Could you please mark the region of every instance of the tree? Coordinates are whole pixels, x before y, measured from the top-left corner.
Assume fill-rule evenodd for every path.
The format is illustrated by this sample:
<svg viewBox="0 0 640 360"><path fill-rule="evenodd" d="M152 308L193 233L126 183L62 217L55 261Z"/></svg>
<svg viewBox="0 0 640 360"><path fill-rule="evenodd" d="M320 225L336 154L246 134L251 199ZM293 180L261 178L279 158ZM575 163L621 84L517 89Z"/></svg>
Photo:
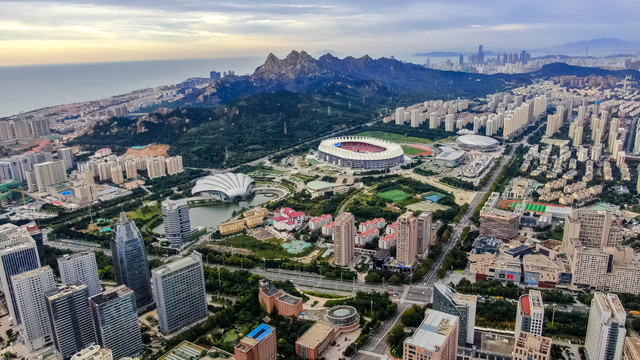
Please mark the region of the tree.
<svg viewBox="0 0 640 360"><path fill-rule="evenodd" d="M389 284L396 285L400 283L400 279L398 275L394 274L388 280Z"/></svg>
<svg viewBox="0 0 640 360"><path fill-rule="evenodd" d="M631 323L632 327L636 332L640 332L640 318L634 318L632 322Z"/></svg>
<svg viewBox="0 0 640 360"><path fill-rule="evenodd" d="M415 304L414 304L401 315L401 321L405 326L410 327L418 327L421 323L424 318L425 314L423 308Z"/></svg>
<svg viewBox="0 0 640 360"><path fill-rule="evenodd" d="M374 272L371 272L365 276L365 282L368 283L377 283L381 282L381 277L378 273Z"/></svg>
<svg viewBox="0 0 640 360"><path fill-rule="evenodd" d="M390 347L392 347L396 346L399 342L403 340L404 338L405 333L404 328L402 325L397 325L388 333L387 338L387 343L388 343Z"/></svg>
<svg viewBox="0 0 640 360"><path fill-rule="evenodd" d="M151 337L148 333L144 333L140 336L142 337L142 341L144 344L148 344L151 343Z"/></svg>

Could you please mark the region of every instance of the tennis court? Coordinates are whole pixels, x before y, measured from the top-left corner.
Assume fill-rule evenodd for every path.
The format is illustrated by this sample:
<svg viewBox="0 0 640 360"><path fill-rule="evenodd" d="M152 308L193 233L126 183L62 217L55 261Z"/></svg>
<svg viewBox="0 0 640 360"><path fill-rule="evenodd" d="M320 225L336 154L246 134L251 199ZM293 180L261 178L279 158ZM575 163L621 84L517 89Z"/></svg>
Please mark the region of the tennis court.
<svg viewBox="0 0 640 360"><path fill-rule="evenodd" d="M411 196L411 195L401 190L393 189L395 190L389 190L381 193L377 193L376 195L381 198L387 200L389 200L393 202L398 202L403 200Z"/></svg>

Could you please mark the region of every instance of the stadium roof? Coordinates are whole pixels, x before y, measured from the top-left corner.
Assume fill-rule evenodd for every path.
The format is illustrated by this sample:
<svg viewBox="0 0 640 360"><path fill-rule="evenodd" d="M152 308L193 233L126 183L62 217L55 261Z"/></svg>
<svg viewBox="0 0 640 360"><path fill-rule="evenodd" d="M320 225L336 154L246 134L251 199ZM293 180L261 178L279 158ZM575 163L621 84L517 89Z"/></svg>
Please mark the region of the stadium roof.
<svg viewBox="0 0 640 360"><path fill-rule="evenodd" d="M192 190L192 194L196 195L203 192L220 192L225 194L230 198L241 197L245 197L251 185L255 183L253 179L241 173L226 173L222 174L218 174L207 176L196 181L196 183Z"/></svg>
<svg viewBox="0 0 640 360"><path fill-rule="evenodd" d="M359 160L382 160L395 158L400 156L404 156L404 152L402 148L399 144L392 142L369 137L349 136L345 136L343 137L339 137L327 139L321 142L318 148L318 150L324 153L346 159ZM342 148L339 145L344 142L361 142L384 148L384 150L377 152L357 152Z"/></svg>
<svg viewBox="0 0 640 360"><path fill-rule="evenodd" d="M464 135L460 136L456 139L456 143L470 146L483 148L481 147L489 147L498 145L499 143L498 141L490 137L479 135Z"/></svg>

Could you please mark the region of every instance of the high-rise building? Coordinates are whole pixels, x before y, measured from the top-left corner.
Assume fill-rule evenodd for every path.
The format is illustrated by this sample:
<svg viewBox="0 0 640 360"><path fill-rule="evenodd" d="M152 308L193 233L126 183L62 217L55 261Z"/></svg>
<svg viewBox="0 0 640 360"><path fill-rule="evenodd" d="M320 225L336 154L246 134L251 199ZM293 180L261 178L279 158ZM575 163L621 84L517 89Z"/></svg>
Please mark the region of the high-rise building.
<svg viewBox="0 0 640 360"><path fill-rule="evenodd" d="M63 285L71 285L79 282L87 286L88 296L90 297L101 293L101 288L95 255L94 251L82 251L82 252L71 254L66 254L57 259L59 269Z"/></svg>
<svg viewBox="0 0 640 360"><path fill-rule="evenodd" d="M425 315L424 319L421 324L412 335L404 340L403 349L403 360L420 360L424 359L437 360L457 360L459 321L457 316L452 315L432 309L427 309Z"/></svg>
<svg viewBox="0 0 640 360"><path fill-rule="evenodd" d="M110 168L111 181L115 184L120 184L124 182L124 180L123 169L121 165L115 165Z"/></svg>
<svg viewBox="0 0 640 360"><path fill-rule="evenodd" d="M146 162L148 177L151 179L161 177L166 175L166 163L164 157L156 157L154 158L147 158Z"/></svg>
<svg viewBox="0 0 640 360"><path fill-rule="evenodd" d="M278 356L277 351L277 344L276 329L263 323L254 329L235 346L234 350L235 360L276 360Z"/></svg>
<svg viewBox="0 0 640 360"><path fill-rule="evenodd" d="M346 212L337 216L334 222L334 231L333 235L334 245L334 264L340 266L347 266L354 257L355 237L356 233L355 218L351 213Z"/></svg>
<svg viewBox="0 0 640 360"><path fill-rule="evenodd" d="M483 45L479 45L477 56L477 64L479 65L483 65L484 63L484 58Z"/></svg>
<svg viewBox="0 0 640 360"><path fill-rule="evenodd" d="M17 305L13 290L11 276L39 268L40 264L36 243L31 237L26 228L18 227L12 224L4 224L0 226L0 280L5 297L10 316L15 324L21 324L20 314L17 309Z"/></svg>
<svg viewBox="0 0 640 360"><path fill-rule="evenodd" d="M458 345L463 346L474 343L475 325L475 318L477 303L477 297L473 295L460 294L447 285L439 282L434 285L433 303L432 309L459 317L459 326Z"/></svg>
<svg viewBox="0 0 640 360"><path fill-rule="evenodd" d="M481 210L480 227L480 236L511 240L518 236L520 220L520 215L516 213L508 211L492 208L490 208Z"/></svg>
<svg viewBox="0 0 640 360"><path fill-rule="evenodd" d="M166 159L166 165L167 173L168 175L172 175L180 173L184 171L183 166L182 157L179 155L171 157L170 157Z"/></svg>
<svg viewBox="0 0 640 360"><path fill-rule="evenodd" d="M44 239L42 231L39 228L35 221L33 221L21 226L26 229L29 234L36 243L40 262L43 263L45 254L44 247Z"/></svg>
<svg viewBox="0 0 640 360"><path fill-rule="evenodd" d="M45 292L56 288L53 271L49 266L45 266L36 269L12 276L12 282L18 311L22 321L20 329L20 334L29 351L34 351L49 345L53 344L53 337L47 314L47 308L45 298L43 295Z"/></svg>
<svg viewBox="0 0 640 360"><path fill-rule="evenodd" d="M92 312L96 330L98 343L103 347L111 350L113 354L113 359L120 359L124 357L132 357L140 353L143 348L135 296L134 291L123 285L113 289L102 293L89 298L89 302Z"/></svg>
<svg viewBox="0 0 640 360"><path fill-rule="evenodd" d="M72 149L67 147L56 150L58 151L57 152L57 156L58 160L62 160L64 163L67 170L71 169L74 165L73 158Z"/></svg>
<svg viewBox="0 0 640 360"><path fill-rule="evenodd" d="M534 359L539 360L552 360L550 352L551 352L551 345L552 341L550 338L532 334L527 332L520 332L516 337L516 341L514 347L513 360L530 360Z"/></svg>
<svg viewBox="0 0 640 360"><path fill-rule="evenodd" d="M191 255L156 268L152 270L153 292L156 304L160 331L166 335L196 323L207 318L208 314L205 284L202 260L202 255L194 250Z"/></svg>
<svg viewBox="0 0 640 360"><path fill-rule="evenodd" d="M411 211L406 212L397 219L398 224L397 255L396 257L398 262L410 268L415 262L417 256L418 240L418 221Z"/></svg>
<svg viewBox="0 0 640 360"><path fill-rule="evenodd" d="M591 303L589 318L585 342L585 349L588 359L615 360L621 360L623 351L626 333L625 323L626 321L626 313L624 308L617 295L596 292Z"/></svg>
<svg viewBox="0 0 640 360"><path fill-rule="evenodd" d="M404 125L405 122L404 115L405 110L404 107L398 107L400 108L396 108L395 115L395 124L398 125Z"/></svg>
<svg viewBox="0 0 640 360"><path fill-rule="evenodd" d="M137 166L137 162L134 160L126 160L125 163L125 170L126 178L128 179L132 179L137 177L138 176L137 171L138 170Z"/></svg>
<svg viewBox="0 0 640 360"><path fill-rule="evenodd" d="M151 291L149 268L144 241L139 231L134 222L127 218L126 214L122 212L119 220L116 226L111 243L112 258L117 281L118 285L125 285L135 292L135 297L138 308L142 309L153 303L152 289Z"/></svg>
<svg viewBox="0 0 640 360"><path fill-rule="evenodd" d="M417 217L418 221L417 233L418 232L417 254L419 258L426 258L428 254L431 241L432 217L432 213L429 211L424 211Z"/></svg>
<svg viewBox="0 0 640 360"><path fill-rule="evenodd" d="M93 345L81 350L72 356L70 360L113 360L113 355L111 350L106 348L101 347L98 345Z"/></svg>
<svg viewBox="0 0 640 360"><path fill-rule="evenodd" d="M562 115L558 113L555 114L547 116L547 125L545 135L549 137L553 136L556 132L557 133L562 125Z"/></svg>
<svg viewBox="0 0 640 360"><path fill-rule="evenodd" d="M91 345L96 343L96 334L89 304L87 300L88 294L86 285L77 282L77 284L50 290L44 293L51 327L54 337L56 348L60 353L64 359L68 359L79 351Z"/></svg>
<svg viewBox="0 0 640 360"><path fill-rule="evenodd" d="M162 211L165 234L165 238L170 242L172 247L179 248L192 233L190 221L189 208L187 202L184 200L166 200L162 202Z"/></svg>
<svg viewBox="0 0 640 360"><path fill-rule="evenodd" d="M57 161L50 161L38 164L35 164L33 169L37 185L38 191L42 192L46 191L49 186L61 183L66 181L67 177L65 165L63 161L59 160Z"/></svg>
<svg viewBox="0 0 640 360"><path fill-rule="evenodd" d="M537 290L530 290L528 294L522 295L518 301L517 310L516 326L515 330L516 334L522 331L530 333L538 336L542 335L543 324L544 320L544 310L541 292Z"/></svg>
<svg viewBox="0 0 640 360"><path fill-rule="evenodd" d="M622 233L619 226L613 225L614 217L609 213L605 211L585 210L581 209L573 212L566 217L563 236L563 247L568 244L568 239L578 239L583 246L590 248L598 248L621 245L622 239Z"/></svg>

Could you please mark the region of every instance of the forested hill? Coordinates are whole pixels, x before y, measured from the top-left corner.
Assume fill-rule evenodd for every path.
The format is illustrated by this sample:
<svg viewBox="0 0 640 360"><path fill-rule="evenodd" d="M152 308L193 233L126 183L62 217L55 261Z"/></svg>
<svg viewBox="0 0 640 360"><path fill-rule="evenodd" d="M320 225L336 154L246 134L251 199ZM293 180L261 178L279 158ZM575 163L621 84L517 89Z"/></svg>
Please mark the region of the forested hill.
<svg viewBox="0 0 640 360"><path fill-rule="evenodd" d="M464 97L471 98L484 95L490 91L494 91L530 82L530 77L523 76L498 75L494 76L428 69L422 66L387 58L373 59L366 55L360 58L348 57L341 59L327 53L316 60L305 52L293 51L282 60L270 53L263 65L259 66L251 75L226 77L217 81L206 88L195 98L190 99L191 105L206 104L223 104L238 98L260 93L286 90L296 92L311 93L332 83L350 81L375 81L384 85L392 96L400 96L415 95L423 99Z"/></svg>
<svg viewBox="0 0 640 360"><path fill-rule="evenodd" d="M380 119L381 115L388 114L397 106L404 106L431 99L473 98L527 84L534 78L561 75L562 67L546 65L539 73L511 75L485 75L433 70L391 59L372 59L368 57L339 59L328 54L316 59L303 52L292 52L284 60L271 55L252 75L225 77L185 101L174 106L174 110L162 109L133 121L121 118L114 118L96 125L84 135L71 142L93 150L107 146L121 153L127 146L162 143L171 145L170 153L183 155L185 166L204 167L234 166L327 134ZM583 69L581 73L596 72L600 69Z"/></svg>

